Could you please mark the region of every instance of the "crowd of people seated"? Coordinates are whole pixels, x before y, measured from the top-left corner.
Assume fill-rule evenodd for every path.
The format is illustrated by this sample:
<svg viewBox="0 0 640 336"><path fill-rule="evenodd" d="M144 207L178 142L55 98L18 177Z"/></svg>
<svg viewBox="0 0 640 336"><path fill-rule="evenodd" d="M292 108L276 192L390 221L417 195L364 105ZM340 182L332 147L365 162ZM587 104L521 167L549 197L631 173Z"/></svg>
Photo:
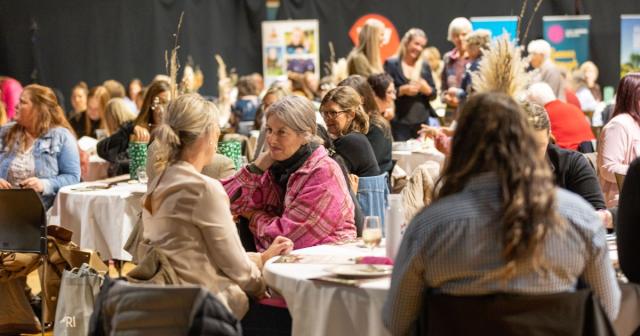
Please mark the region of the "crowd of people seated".
<svg viewBox="0 0 640 336"><path fill-rule="evenodd" d="M390 292L381 316L392 334L406 334L417 319L426 289L454 295L480 295L489 293L542 294L575 290L579 279L592 289L610 320L615 319L620 308L620 290L607 253L606 231L616 231L622 272L633 282L640 281L637 250L638 196L640 141L640 74L628 74L620 81L610 120L605 119L601 134L594 133L585 111L593 111L602 99L595 64L587 62L569 76L553 64L548 43L535 39L527 47L530 82L517 97L506 92L476 92L475 86L492 45L487 31L473 31L469 19L456 17L449 26L448 39L455 46L440 59L438 50L428 46L428 35L418 27L407 30L395 55L384 61L379 54L383 30L376 21L368 22L359 33L360 43L347 56L347 75L333 80L315 78L314 73L290 74L290 81L265 87L259 74L241 76L226 108L197 93L172 94L171 82L161 75L146 85L134 78L126 87L113 79L92 87L81 81L71 88L71 111L65 113L53 89L39 84L22 85L13 79L0 77L0 189L30 188L39 193L46 208L51 207L60 188L79 183L89 154L81 150L77 140L86 137L97 139L96 154L109 163L109 177L130 173L129 143L148 144L147 172L150 177L142 208L142 235L146 244L167 257L181 284L199 284L213 293L239 320L245 318L246 330L260 330L255 316L271 309L284 329L292 326L286 310L265 306L261 300L269 295L261 270L268 259L300 248L351 241L361 232L362 216L374 210L360 199L358 183L369 183L367 178L382 177L386 193L393 173L392 142L431 138L446 157L445 165L416 169L424 186L408 188L403 197L420 200L410 211L411 219L395 262ZM242 167L217 152L218 144L228 132L256 138L255 152ZM597 152L593 163L582 153ZM616 175L627 175L623 188Z"/></svg>

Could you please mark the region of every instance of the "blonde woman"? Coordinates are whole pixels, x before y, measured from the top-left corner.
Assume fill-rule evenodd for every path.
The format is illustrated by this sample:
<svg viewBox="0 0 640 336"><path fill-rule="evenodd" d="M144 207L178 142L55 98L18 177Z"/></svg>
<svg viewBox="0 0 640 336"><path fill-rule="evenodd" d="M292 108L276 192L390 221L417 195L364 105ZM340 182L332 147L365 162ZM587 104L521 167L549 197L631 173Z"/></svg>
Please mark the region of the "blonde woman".
<svg viewBox="0 0 640 336"><path fill-rule="evenodd" d="M105 119L106 129L107 135L111 135L121 127L125 123L136 119L125 100L122 98L112 98L107 104L105 110Z"/></svg>
<svg viewBox="0 0 640 336"><path fill-rule="evenodd" d="M229 207L229 200L220 182L199 173L209 163L216 150L220 131L217 125L217 110L214 104L195 94L186 94L171 102L167 109L165 123L158 126L153 132L157 145L156 168L162 172L151 181L143 202L143 237L152 246L167 256L170 264L183 284L201 285L210 291L240 320L249 309L248 296L259 298L265 296L265 285L261 270L265 261L274 256L290 251L293 245L289 239L277 236L263 253L246 253L241 244Z"/></svg>
<svg viewBox="0 0 640 336"><path fill-rule="evenodd" d="M104 130L106 127L104 120L104 112L107 103L111 97L107 89L103 86L95 86L89 92L87 102L86 111L77 113L70 118L69 122L76 134L78 138L85 136L97 138L97 130L100 129Z"/></svg>
<svg viewBox="0 0 640 336"><path fill-rule="evenodd" d="M358 45L352 50L347 59L347 65L348 75L358 74L367 77L372 74L383 72L382 63L380 52L380 48L384 39L384 24L377 20L369 19L361 29L358 36Z"/></svg>
<svg viewBox="0 0 640 336"><path fill-rule="evenodd" d="M430 67L423 59L422 53L427 44L427 36L421 29L413 28L407 31L401 41L400 47L396 56L387 60L384 66L385 72L392 77L397 91L395 118L391 122L393 137L396 141L404 141L416 137L422 123L427 123L429 119L437 117L429 101L438 97Z"/></svg>

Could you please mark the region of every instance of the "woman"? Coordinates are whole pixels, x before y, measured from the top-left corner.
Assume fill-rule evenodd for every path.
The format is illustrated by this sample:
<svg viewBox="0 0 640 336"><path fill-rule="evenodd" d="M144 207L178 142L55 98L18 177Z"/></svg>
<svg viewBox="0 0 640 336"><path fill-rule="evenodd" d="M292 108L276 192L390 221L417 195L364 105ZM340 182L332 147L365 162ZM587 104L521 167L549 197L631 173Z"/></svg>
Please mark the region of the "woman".
<svg viewBox="0 0 640 336"><path fill-rule="evenodd" d="M437 97L437 93L429 65L423 61L422 52L427 43L427 36L421 29L411 28L402 38L400 47L396 56L387 60L384 67L386 73L392 77L398 92L396 102L396 114L392 123L393 138L397 141L404 141L416 137L421 124L426 122L431 118L438 117L429 102Z"/></svg>
<svg viewBox="0 0 640 336"><path fill-rule="evenodd" d="M16 107L19 102L19 99L23 90L23 88L19 81L13 78L9 77L0 77L0 100L4 103L6 110L7 116L7 120L11 121L14 117Z"/></svg>
<svg viewBox="0 0 640 336"><path fill-rule="evenodd" d="M586 75L580 70L576 70L571 73L571 88L575 93L575 95L578 100L580 107L582 111L590 111L592 114L598 107L598 102L594 96L589 85L587 81Z"/></svg>
<svg viewBox="0 0 640 336"><path fill-rule="evenodd" d="M127 97L124 98L127 100L129 106L135 106L135 109L131 112L137 115L140 106L137 106L138 96L142 94L143 89L143 85L140 79L134 77L129 83L127 93Z"/></svg>
<svg viewBox="0 0 640 336"><path fill-rule="evenodd" d="M256 121L254 125L256 129L260 130L260 134L256 143L255 156L253 159L254 161L261 154L264 148L265 140L266 136L265 123L266 123L265 116L265 111L273 104L287 95L285 89L279 86L272 86L265 94L262 99L261 104L256 114Z"/></svg>
<svg viewBox="0 0 640 336"><path fill-rule="evenodd" d="M64 186L79 183L80 179L80 166L78 150L75 138L54 93L50 88L34 84L25 87L20 97L15 117L15 123L11 123L0 128L0 189L19 188L31 188L40 194L46 210L51 207L59 189Z"/></svg>
<svg viewBox="0 0 640 336"><path fill-rule="evenodd" d="M392 157L392 144L393 140L391 136L391 131L388 122L381 116L377 106L373 91L365 78L359 75L353 75L339 83L339 86L349 86L358 92L363 103L363 107L369 118L369 131L365 134L374 152L381 174L386 172L390 177L393 166Z"/></svg>
<svg viewBox="0 0 640 336"><path fill-rule="evenodd" d="M135 119L135 117L128 105L123 98L113 98L106 104L104 117L105 121L106 131L108 135L115 133L122 125Z"/></svg>
<svg viewBox="0 0 640 336"><path fill-rule="evenodd" d="M249 220L249 228L254 237L257 250L264 251L278 235L291 238L296 249L354 239L356 235L354 223L354 208L345 179L337 163L330 157L317 136L317 129L313 104L306 98L294 96L287 96L270 106L266 112L267 128L266 142L269 149L262 153L254 163L241 169L236 175L222 182L231 200L231 210L234 215L241 216Z"/></svg>
<svg viewBox="0 0 640 336"><path fill-rule="evenodd" d="M617 206L618 189L615 174L626 175L630 163L640 155L640 73L631 73L622 78L618 87L613 117L603 128L598 142L597 163L601 187L605 195L605 200L609 208Z"/></svg>
<svg viewBox="0 0 640 336"><path fill-rule="evenodd" d="M640 212L637 205L640 204L640 159L636 159L630 165L620 196L618 216L616 227L616 233L620 266L626 277L632 282L640 284L640 245L638 245L638 239L640 236Z"/></svg>
<svg viewBox="0 0 640 336"><path fill-rule="evenodd" d="M357 74L366 77L372 74L383 72L381 55L380 54L380 48L384 40L384 24L377 20L369 19L361 29L358 35L358 45L352 50L347 59L347 67L348 75Z"/></svg>
<svg viewBox="0 0 640 336"><path fill-rule="evenodd" d="M621 295L608 254L605 229L591 206L576 195L554 187L552 174L547 164L531 154L536 151L536 145L524 115L515 101L501 93L480 93L468 99L461 113L450 156L438 183L440 187L434 203L417 215L407 228L395 262L390 289L383 312L384 323L393 335L405 335L420 312L427 288L446 294L464 296L504 293L532 295L574 291L579 277L593 290L611 321L616 319L619 309Z"/></svg>
<svg viewBox="0 0 640 336"><path fill-rule="evenodd" d="M380 112L385 120L392 121L395 115L395 111L396 89L392 79L388 74L384 73L382 74L376 74L369 76L367 80L375 95L375 101Z"/></svg>
<svg viewBox="0 0 640 336"><path fill-rule="evenodd" d="M87 84L82 81L75 85L72 89L71 99L71 103L73 110L72 116L74 116L84 112L87 110L87 102L89 91Z"/></svg>
<svg viewBox="0 0 640 336"><path fill-rule="evenodd" d="M356 90L348 86L339 86L326 94L321 103L320 111L327 126L327 130L333 139L333 143L335 150L344 160L349 173L361 177L379 176L381 173L374 151L365 134L369 133L369 118L362 106L362 99Z"/></svg>
<svg viewBox="0 0 640 336"><path fill-rule="evenodd" d="M163 106L167 104L170 98L170 88L168 82L162 81L155 81L150 86L146 92L140 113L133 122L128 122L124 124L112 135L98 142L97 147L97 152L100 157L110 162L109 175L112 176L129 173L129 159L127 151L130 139L135 141L146 142L150 142L150 130L161 123L162 117Z"/></svg>
<svg viewBox="0 0 640 336"><path fill-rule="evenodd" d="M594 63L590 61L586 61L581 65L579 69L584 75L587 85L593 96L597 102L602 102L602 92L600 86L597 82L599 74L599 69Z"/></svg>
<svg viewBox="0 0 640 336"><path fill-rule="evenodd" d="M157 168L162 171L150 184L143 202L143 237L153 247L164 253L182 284L201 285L210 291L240 320L248 310L248 295L258 298L265 296L265 285L261 272L262 264L272 257L290 251L292 246L290 239L274 236L273 243L262 253L246 253L243 249L229 207L229 200L220 182L199 173L205 165L209 164L216 150L219 132L215 105L196 94L186 94L178 98L168 106L166 123L156 128L154 134L158 147Z"/></svg>
<svg viewBox="0 0 640 336"><path fill-rule="evenodd" d="M106 130L106 126L104 120L104 113L106 105L110 98L110 95L107 89L103 86L96 86L89 91L86 111L75 114L69 119L69 122L73 128L78 138L86 136L98 139L97 130Z"/></svg>

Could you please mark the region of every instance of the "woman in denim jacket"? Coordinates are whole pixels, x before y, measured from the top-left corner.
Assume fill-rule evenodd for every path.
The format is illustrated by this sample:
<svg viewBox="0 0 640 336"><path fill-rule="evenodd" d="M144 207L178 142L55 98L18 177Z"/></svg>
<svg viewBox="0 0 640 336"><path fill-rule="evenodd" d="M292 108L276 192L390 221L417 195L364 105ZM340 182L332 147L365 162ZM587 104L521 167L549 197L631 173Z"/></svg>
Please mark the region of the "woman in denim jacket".
<svg viewBox="0 0 640 336"><path fill-rule="evenodd" d="M31 188L40 194L46 209L50 208L59 189L64 186L80 182L80 166L78 148L74 136L54 93L50 88L34 84L26 87L20 98L15 118L15 122L0 128L0 189L19 188Z"/></svg>

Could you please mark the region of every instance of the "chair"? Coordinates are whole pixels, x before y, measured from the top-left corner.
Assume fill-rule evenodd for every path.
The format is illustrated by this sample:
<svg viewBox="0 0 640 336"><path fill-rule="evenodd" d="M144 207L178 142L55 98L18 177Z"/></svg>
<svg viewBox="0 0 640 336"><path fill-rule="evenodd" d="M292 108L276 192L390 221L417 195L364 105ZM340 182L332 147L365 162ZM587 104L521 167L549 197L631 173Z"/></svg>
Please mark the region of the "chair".
<svg viewBox="0 0 640 336"><path fill-rule="evenodd" d="M444 335L469 335L473 334L508 335L615 335L612 325L591 291L585 289L570 293L568 292L554 294L532 295L497 294L478 296L456 296L440 294L427 294L422 315L416 326L417 334L433 336Z"/></svg>
<svg viewBox="0 0 640 336"><path fill-rule="evenodd" d="M358 181L357 198L362 210L364 216L377 216L380 218L383 231L384 233L384 217L387 200L387 196L389 192L387 180L387 172L381 175L368 177L359 177Z"/></svg>
<svg viewBox="0 0 640 336"><path fill-rule="evenodd" d="M36 253L40 255L40 265L43 267L41 283L41 288L45 287L46 280L44 269L47 253L47 232L45 211L43 203L37 193L31 189L7 189L5 190L0 190L0 251L22 253ZM40 319L42 336L44 334L44 325L45 305L43 304Z"/></svg>
<svg viewBox="0 0 640 336"><path fill-rule="evenodd" d="M152 285L144 284L131 284L121 280L114 280L107 278L97 299L91 319L89 335L109 335L124 334L133 336L138 335L226 335L231 336L242 335L240 323L227 308L208 291L198 286Z"/></svg>

